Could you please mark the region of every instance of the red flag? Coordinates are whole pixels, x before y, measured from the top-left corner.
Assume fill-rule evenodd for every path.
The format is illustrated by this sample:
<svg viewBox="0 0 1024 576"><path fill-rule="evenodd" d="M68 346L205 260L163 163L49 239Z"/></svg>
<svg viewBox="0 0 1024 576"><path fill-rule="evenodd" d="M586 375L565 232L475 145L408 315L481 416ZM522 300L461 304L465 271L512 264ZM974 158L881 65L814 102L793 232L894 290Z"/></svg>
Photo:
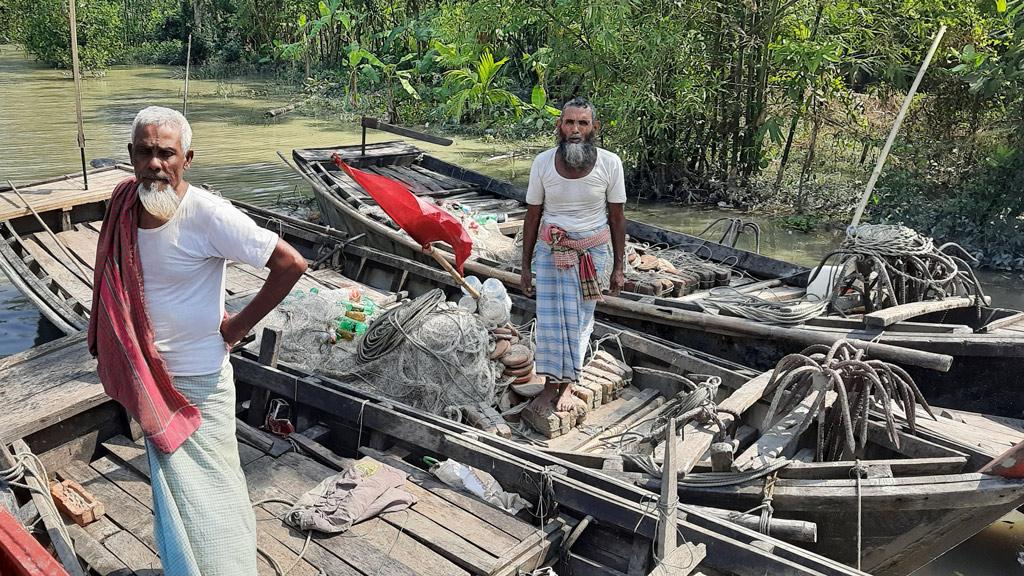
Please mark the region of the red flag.
<svg viewBox="0 0 1024 576"><path fill-rule="evenodd" d="M331 159L365 190L394 222L426 249L432 241L445 241L454 249L457 270L462 274L463 264L471 254L472 240L457 218L440 208L422 200L415 195L402 183L386 177L361 171L347 165L336 152Z"/></svg>

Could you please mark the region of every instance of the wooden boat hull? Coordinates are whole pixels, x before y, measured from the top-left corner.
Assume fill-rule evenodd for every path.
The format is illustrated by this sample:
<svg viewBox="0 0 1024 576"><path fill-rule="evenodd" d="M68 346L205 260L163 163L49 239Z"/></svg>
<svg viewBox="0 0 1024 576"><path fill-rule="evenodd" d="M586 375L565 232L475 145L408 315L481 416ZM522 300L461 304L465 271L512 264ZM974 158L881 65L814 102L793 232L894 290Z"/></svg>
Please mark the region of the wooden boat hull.
<svg viewBox="0 0 1024 576"><path fill-rule="evenodd" d="M1021 318L1016 311L982 306L981 310L972 307L919 317L881 329L866 327L859 319L819 318L796 328L825 336L867 340L955 357L948 372L907 367L931 403L1013 417L1024 416L1024 394L1020 394L1019 383L1024 375L1024 324L1015 324ZM481 195L522 202L526 193L512 185L432 157L407 144L393 142L377 145L391 147L382 154L368 147L366 156L361 156L356 146L294 150L293 157L299 170L310 183L319 205L321 221L379 250L423 262L428 261L403 236L360 210L366 196L337 172L329 158L334 151L343 155L350 164L379 170L411 167L457 181L449 184L454 190L473 189ZM609 297L598 307L601 316L685 345L705 349L715 354L761 370L770 368L782 356L806 348L806 342L745 331L757 322L737 318L736 329L693 321L691 313L700 309L668 299L626 293L620 298ZM652 244L695 247L694 251L758 279L779 278L788 286L805 286L809 270L789 263L634 221L627 221L627 232L633 239ZM502 269L498 263L477 257L467 267L474 275L499 278L512 290L518 289L519 275ZM1007 321L1011 324L986 330ZM966 380L973 382L971 386L961 385Z"/></svg>
<svg viewBox="0 0 1024 576"><path fill-rule="evenodd" d="M1024 501L1024 483L985 479L956 471L941 476L944 488L936 493L933 481L889 479L889 484L901 484L901 498L888 506L881 504L887 481L863 481L863 509L862 534L874 536L864 541L863 567L892 575L913 569L951 547ZM345 276L382 290L404 291L414 296L440 286L450 294L458 293L453 280L437 268L346 241L350 239L346 234L242 205L257 222L278 231L310 260L340 270ZM380 404L380 415L371 420L387 433L441 454L455 446L467 451L461 438L472 436L472 442L513 459L517 466L563 466L574 480L592 488L636 503L651 499L648 493L633 484L636 478L622 478L586 468L594 457L581 464L575 455L546 454L529 447L391 402ZM781 481L774 507L779 518L815 519L819 526L817 551L849 563L855 563L854 525L850 483L837 487L825 484L833 480L821 479L802 484L791 497L788 481ZM708 354L705 340L692 350L651 340L638 333L631 334L636 344L630 345L631 364L715 371L734 388L757 372ZM87 369L79 374L91 392L81 395L74 414L58 406L54 414L23 421L0 436L0 441L32 435L38 445L53 446L61 432L47 429L47 422L67 419L89 410L110 410L94 379L96 374ZM63 298L64 305L48 312L55 315L79 310L69 301L85 300L87 287L73 284L69 269L58 274L53 262L44 262L37 258L19 258L26 273L18 278L32 290ZM234 358L239 381L290 398L297 382L311 379L294 369L261 367L245 354ZM730 489L682 490L684 501L746 511L760 503L761 482L756 481ZM355 419L364 399L380 401L343 383L332 381L312 390L306 401L315 406L337 401L339 407L328 412L331 418ZM420 442L417 421L434 431L445 431L444 439L425 446ZM229 280L228 292L238 296L259 283ZM515 295L516 314L531 316L533 301ZM902 511L903 501L908 501L906 517L925 519L933 523L894 520L894 509ZM791 546L775 544L776 554L785 551L791 559L799 556ZM622 330L618 326L598 324L597 336ZM29 228L16 235L23 241L39 237ZM720 524L707 524L700 530L720 530ZM7 243L15 254L20 250L18 241ZM755 537L748 531L739 533L748 541ZM40 396L32 401L36 407L47 399ZM75 321L81 326L85 319L80 313ZM81 226L76 231L84 235L90 230ZM458 457L469 457L466 452L455 452ZM337 449L355 449L342 443ZM79 222L73 210L70 220ZM392 422L404 423L396 430ZM335 399L334 393L348 395ZM323 383L329 379L312 378Z"/></svg>

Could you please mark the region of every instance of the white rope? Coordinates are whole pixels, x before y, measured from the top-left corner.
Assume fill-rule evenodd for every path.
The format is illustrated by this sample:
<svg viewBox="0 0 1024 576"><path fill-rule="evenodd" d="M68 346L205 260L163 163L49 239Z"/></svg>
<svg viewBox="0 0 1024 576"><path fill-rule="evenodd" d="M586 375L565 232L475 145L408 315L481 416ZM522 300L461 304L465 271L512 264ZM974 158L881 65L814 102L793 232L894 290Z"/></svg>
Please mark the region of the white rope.
<svg viewBox="0 0 1024 576"><path fill-rule="evenodd" d="M696 302L704 311L726 311L734 315L766 323L780 325L795 325L804 323L823 314L828 306L828 300L815 300L808 297L793 300L775 301L764 299L752 294L745 294L731 287L712 288L709 296Z"/></svg>

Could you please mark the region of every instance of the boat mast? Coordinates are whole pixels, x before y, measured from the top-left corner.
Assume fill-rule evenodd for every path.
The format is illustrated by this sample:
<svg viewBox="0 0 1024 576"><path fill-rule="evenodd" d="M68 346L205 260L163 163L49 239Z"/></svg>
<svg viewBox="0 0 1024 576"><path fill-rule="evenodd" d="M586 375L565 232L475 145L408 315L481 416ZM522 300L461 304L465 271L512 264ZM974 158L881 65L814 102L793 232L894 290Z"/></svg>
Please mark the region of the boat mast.
<svg viewBox="0 0 1024 576"><path fill-rule="evenodd" d="M85 140L81 99L81 79L78 54L77 37L76 0L69 0L69 14L71 41L71 49L73 73L75 88L75 100L78 132L77 136L78 144L80 150L83 179L85 189L88 190L88 183L86 167L85 146Z"/></svg>

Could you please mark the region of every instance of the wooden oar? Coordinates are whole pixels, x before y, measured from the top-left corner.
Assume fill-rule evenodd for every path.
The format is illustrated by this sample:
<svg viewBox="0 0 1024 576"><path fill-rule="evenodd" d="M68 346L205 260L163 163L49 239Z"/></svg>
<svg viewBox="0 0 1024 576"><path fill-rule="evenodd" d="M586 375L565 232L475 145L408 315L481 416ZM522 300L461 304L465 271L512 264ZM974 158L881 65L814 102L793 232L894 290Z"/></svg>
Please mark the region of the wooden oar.
<svg viewBox="0 0 1024 576"><path fill-rule="evenodd" d="M77 260L68 252L63 243L52 231L46 223L12 182L8 180L8 184L22 202L34 216L65 256L78 267L80 274L79 278L92 290L93 286L90 273L82 267L81 263Z"/></svg>

